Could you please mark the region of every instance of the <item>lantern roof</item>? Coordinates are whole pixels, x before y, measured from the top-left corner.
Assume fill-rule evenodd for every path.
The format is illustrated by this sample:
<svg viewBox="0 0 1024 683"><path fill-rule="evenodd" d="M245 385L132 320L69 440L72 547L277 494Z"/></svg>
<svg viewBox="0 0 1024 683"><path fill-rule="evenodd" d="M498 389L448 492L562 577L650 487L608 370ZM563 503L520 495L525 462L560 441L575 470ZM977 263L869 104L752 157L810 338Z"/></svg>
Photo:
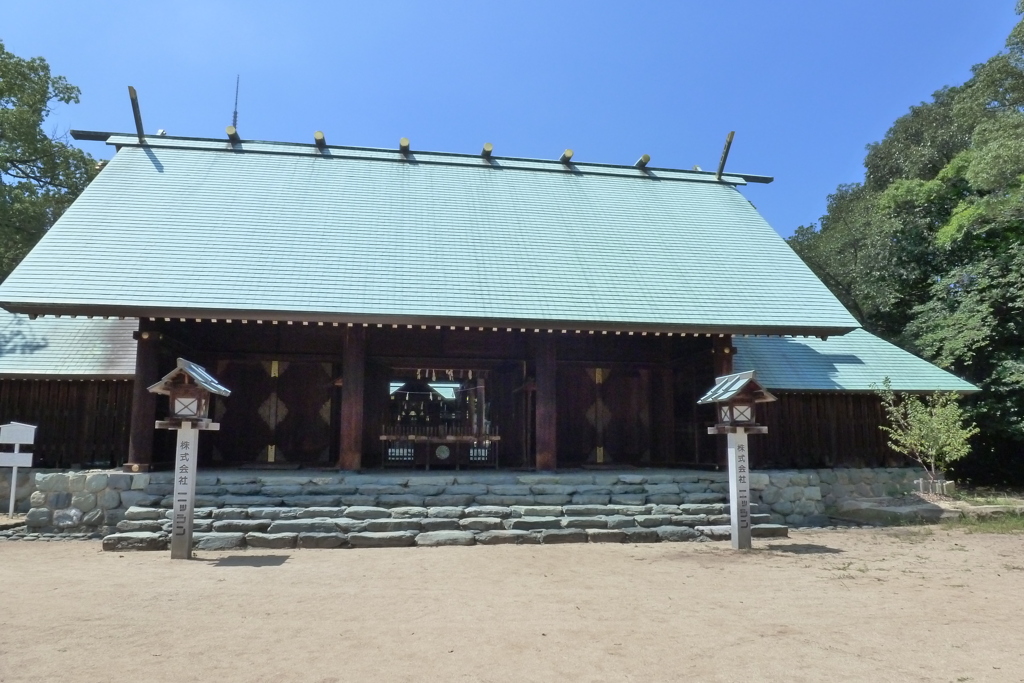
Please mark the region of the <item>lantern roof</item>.
<svg viewBox="0 0 1024 683"><path fill-rule="evenodd" d="M191 378L195 384L212 393L222 396L229 396L231 391L222 385L202 366L182 358L178 358L176 368L166 375L158 382L148 388L149 392L168 395L172 386L179 383L179 379L183 376Z"/></svg>
<svg viewBox="0 0 1024 683"><path fill-rule="evenodd" d="M766 390L756 379L756 372L752 370L744 372L718 377L714 386L699 400L698 404L716 403L725 402L739 398L747 398L759 403L775 401L776 397Z"/></svg>

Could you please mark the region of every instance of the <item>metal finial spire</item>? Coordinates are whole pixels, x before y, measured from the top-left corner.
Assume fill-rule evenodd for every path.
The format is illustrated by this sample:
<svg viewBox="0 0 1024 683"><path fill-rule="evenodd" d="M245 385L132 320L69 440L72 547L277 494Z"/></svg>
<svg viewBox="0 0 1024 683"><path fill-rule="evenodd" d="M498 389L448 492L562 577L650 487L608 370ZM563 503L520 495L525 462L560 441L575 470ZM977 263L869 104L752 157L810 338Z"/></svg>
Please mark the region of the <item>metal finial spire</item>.
<svg viewBox="0 0 1024 683"><path fill-rule="evenodd" d="M239 89L240 75L236 75L236 89L234 107L233 115L232 120L232 126L237 128L238 112L238 99Z"/></svg>

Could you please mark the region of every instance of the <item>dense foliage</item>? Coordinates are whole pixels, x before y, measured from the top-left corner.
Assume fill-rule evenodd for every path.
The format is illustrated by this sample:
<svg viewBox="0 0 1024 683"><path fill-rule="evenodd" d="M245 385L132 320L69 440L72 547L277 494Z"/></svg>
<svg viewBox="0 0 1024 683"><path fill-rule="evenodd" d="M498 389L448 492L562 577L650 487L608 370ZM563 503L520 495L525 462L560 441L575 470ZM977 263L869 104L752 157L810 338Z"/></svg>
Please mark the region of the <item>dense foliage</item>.
<svg viewBox="0 0 1024 683"><path fill-rule="evenodd" d="M959 86L945 88L895 122L883 140L868 146L864 182L839 187L828 200L828 211L817 226L801 226L788 241L866 328L977 384L983 391L968 400L969 414L982 430L973 442L973 455L952 465L951 473L975 484L1024 484L1024 20L1011 31L1005 51L974 67L971 79ZM1020 0L1017 14L1024 14L1024 0Z"/></svg>
<svg viewBox="0 0 1024 683"><path fill-rule="evenodd" d="M7 51L0 41L0 281L9 273L86 186L95 173L95 161L87 154L69 144L60 137L47 134L44 130L46 119L58 103L78 103L80 90L59 76L52 76L47 62L43 58L23 59Z"/></svg>

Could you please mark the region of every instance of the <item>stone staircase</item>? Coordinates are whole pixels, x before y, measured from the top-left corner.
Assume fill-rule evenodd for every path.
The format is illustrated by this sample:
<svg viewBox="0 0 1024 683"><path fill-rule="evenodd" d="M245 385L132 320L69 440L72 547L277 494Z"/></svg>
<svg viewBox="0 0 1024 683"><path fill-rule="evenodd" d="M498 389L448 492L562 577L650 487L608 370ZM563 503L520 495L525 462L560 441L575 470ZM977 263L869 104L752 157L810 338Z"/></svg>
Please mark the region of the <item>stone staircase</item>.
<svg viewBox="0 0 1024 683"><path fill-rule="evenodd" d="M485 505L381 506L361 505L339 506L233 506L196 508L194 523L194 548L202 550L223 550L247 548L339 548L606 542L616 543L699 542L730 539L730 522L727 503L582 504L554 505ZM170 511L159 507L132 506L116 526L117 532L103 538L103 550L162 550L168 548L171 530ZM768 523L771 516L753 505L752 530L753 537L787 537L787 526Z"/></svg>

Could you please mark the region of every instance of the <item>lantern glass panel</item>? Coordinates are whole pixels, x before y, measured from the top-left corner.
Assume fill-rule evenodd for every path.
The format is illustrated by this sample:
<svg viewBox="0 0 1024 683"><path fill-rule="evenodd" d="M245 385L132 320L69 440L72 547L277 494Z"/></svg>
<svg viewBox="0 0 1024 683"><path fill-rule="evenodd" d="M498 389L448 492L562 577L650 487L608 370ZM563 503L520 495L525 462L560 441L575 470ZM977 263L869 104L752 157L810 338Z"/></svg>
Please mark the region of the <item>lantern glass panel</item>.
<svg viewBox="0 0 1024 683"><path fill-rule="evenodd" d="M200 405L200 399L197 397L182 396L173 398L173 412L175 416L186 417L194 417L199 415Z"/></svg>
<svg viewBox="0 0 1024 683"><path fill-rule="evenodd" d="M745 404L733 405L733 417L735 422L753 422L754 405Z"/></svg>

